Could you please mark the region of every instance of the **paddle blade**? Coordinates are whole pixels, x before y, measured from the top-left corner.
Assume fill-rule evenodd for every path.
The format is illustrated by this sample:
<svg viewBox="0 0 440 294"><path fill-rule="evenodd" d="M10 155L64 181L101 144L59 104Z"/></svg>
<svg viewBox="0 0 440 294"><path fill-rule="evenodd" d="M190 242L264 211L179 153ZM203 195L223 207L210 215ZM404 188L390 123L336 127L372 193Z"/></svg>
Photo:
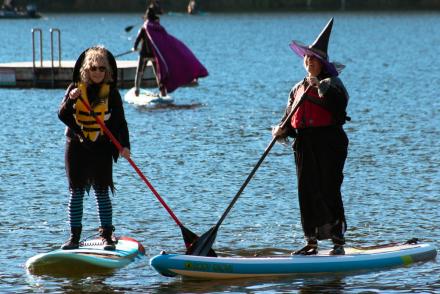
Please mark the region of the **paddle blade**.
<svg viewBox="0 0 440 294"><path fill-rule="evenodd" d="M180 228L182 233L186 248L190 248L191 244L193 244L199 237L194 233L182 225Z"/></svg>
<svg viewBox="0 0 440 294"><path fill-rule="evenodd" d="M125 28L124 30L126 30L124 31L128 33L129 32L133 29L134 25L131 25L126 27Z"/></svg>
<svg viewBox="0 0 440 294"><path fill-rule="evenodd" d="M219 227L215 226L196 240L187 250L186 254L188 255L205 256L210 256L214 257L217 256L214 251L213 252L212 246L215 241L216 236L217 234L218 228Z"/></svg>

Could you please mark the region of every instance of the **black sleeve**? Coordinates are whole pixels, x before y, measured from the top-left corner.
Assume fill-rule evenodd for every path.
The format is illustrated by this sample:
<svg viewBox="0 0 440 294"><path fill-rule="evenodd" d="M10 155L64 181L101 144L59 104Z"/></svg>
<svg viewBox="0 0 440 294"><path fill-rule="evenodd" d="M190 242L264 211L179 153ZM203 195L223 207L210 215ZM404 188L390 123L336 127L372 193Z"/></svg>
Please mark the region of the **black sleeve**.
<svg viewBox="0 0 440 294"><path fill-rule="evenodd" d="M335 120L339 125L345 123L346 117L346 110L348 102L348 94L342 82L338 79L327 79L322 82L318 88L319 98L312 97L307 95L307 99L313 103L318 104L332 113Z"/></svg>
<svg viewBox="0 0 440 294"><path fill-rule="evenodd" d="M118 140L123 147L130 149L130 144L128 127L124 112L122 100L119 92L117 88L113 88L111 92L111 116L110 120L111 120L109 128L113 134Z"/></svg>
<svg viewBox="0 0 440 294"><path fill-rule="evenodd" d="M69 99L69 93L75 88L75 84L70 84L66 91L59 108L58 112L58 116L61 121L72 131L77 134L81 134L81 130L80 128L76 123L74 116L74 108L75 100Z"/></svg>
<svg viewBox="0 0 440 294"><path fill-rule="evenodd" d="M280 125L286 120L290 113L293 105L294 103L294 98L299 85L298 83L295 87L292 88L289 94L288 102L284 112L284 114L279 124ZM285 126L285 135L289 137L296 137L296 133L290 123L287 123Z"/></svg>
<svg viewBox="0 0 440 294"><path fill-rule="evenodd" d="M330 111L330 112L335 113L345 110L347 106L347 98L342 90L342 89L335 87L329 87L329 88L324 95L322 100L323 102L323 107L324 107Z"/></svg>
<svg viewBox="0 0 440 294"><path fill-rule="evenodd" d="M142 26L141 28L138 32L137 36L135 40L133 48L134 48L136 51L140 42L145 40L146 34L145 35L145 30Z"/></svg>

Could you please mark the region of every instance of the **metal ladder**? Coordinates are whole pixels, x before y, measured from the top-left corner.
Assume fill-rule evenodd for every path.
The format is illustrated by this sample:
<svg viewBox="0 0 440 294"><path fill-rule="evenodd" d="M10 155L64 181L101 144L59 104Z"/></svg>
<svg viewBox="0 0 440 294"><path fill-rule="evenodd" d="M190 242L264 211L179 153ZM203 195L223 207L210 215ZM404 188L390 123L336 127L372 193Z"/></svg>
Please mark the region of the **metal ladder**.
<svg viewBox="0 0 440 294"><path fill-rule="evenodd" d="M32 49L33 71L33 77L35 87L38 81L38 73L44 73L45 69L43 63L43 39L42 35L43 35L42 29L38 28L34 28L31 30L32 34ZM50 41L51 63L50 71L51 77L51 82L52 88L54 88L55 82L55 69L56 69L54 62L54 36L56 33L58 42L58 66L57 68L61 68L61 31L56 28L50 28ZM37 68L36 59L36 42L35 37L38 32L39 38L39 42L40 64Z"/></svg>

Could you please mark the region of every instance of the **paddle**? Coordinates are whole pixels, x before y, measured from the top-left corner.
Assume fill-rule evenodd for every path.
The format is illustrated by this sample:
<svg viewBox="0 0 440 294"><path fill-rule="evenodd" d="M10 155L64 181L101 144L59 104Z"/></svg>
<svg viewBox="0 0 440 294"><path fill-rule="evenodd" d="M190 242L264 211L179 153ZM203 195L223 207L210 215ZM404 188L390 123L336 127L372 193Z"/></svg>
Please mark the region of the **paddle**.
<svg viewBox="0 0 440 294"><path fill-rule="evenodd" d="M115 58L123 56L131 53L136 52L136 50L131 49L129 50L124 52L116 55L114 56Z"/></svg>
<svg viewBox="0 0 440 294"><path fill-rule="evenodd" d="M198 238L187 250L186 254L191 255L205 256L212 250L212 246L215 240L217 233L218 229L233 206L263 161L270 151L277 140L277 137L273 137L271 141L267 147L257 163L252 170L241 187L215 226L213 227L207 232ZM298 101L292 108L289 114L280 126L283 130L289 122L291 118L300 105L303 101L306 94L310 87L309 85L305 90L303 94Z"/></svg>
<svg viewBox="0 0 440 294"><path fill-rule="evenodd" d="M135 25L132 25L125 27L124 31L125 29L125 32L129 33L127 32L129 32L133 29Z"/></svg>
<svg viewBox="0 0 440 294"><path fill-rule="evenodd" d="M167 211L175 222L180 228L182 233L186 248L188 248L196 239L197 241L198 236L185 227L183 225L155 189L130 157L126 159L128 159L127 160L141 178L153 193L162 205ZM105 133L120 152L124 149L119 142L105 125L101 119L95 115L90 106L81 96L78 97L92 115ZM212 249L209 253L214 256L216 255Z"/></svg>

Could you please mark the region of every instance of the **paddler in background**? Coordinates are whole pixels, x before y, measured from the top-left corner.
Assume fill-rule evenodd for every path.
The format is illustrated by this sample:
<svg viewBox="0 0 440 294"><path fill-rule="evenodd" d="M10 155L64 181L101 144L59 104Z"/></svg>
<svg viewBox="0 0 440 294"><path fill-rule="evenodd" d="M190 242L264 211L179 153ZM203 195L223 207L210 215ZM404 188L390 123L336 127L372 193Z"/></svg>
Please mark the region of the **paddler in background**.
<svg viewBox="0 0 440 294"><path fill-rule="evenodd" d="M135 93L137 97L140 91L140 87L144 69L150 55L150 48L154 59L153 62L157 83L162 96L165 96L181 86L189 84L195 81L199 78L207 76L208 72L205 68L186 45L176 38L169 34L161 24L154 8L151 4L146 13L147 17L136 38L133 50L137 50L139 43L142 42L139 58L138 66L135 79Z"/></svg>
<svg viewBox="0 0 440 294"><path fill-rule="evenodd" d="M345 241L344 234L347 228L341 192L344 165L347 155L349 141L342 125L349 119L345 114L349 96L342 82L338 77L339 72L343 69L343 65L329 62L327 51L334 18L332 18L312 45L306 46L296 41L291 42L290 48L303 59L307 74L305 78L294 86L289 94L288 103L282 122L288 115L292 107L303 95L304 91L308 88L303 101L293 115L290 122L286 128L282 130L279 125L273 129L273 135L281 138L292 137L296 138L293 145L297 175L298 193L302 225L307 244L304 248L293 252L296 254L313 255L318 253L318 240L331 239L334 245L330 255L345 255L344 247Z"/></svg>
<svg viewBox="0 0 440 294"><path fill-rule="evenodd" d="M195 0L190 0L187 7L187 13L190 14L197 14L197 5Z"/></svg>
<svg viewBox="0 0 440 294"><path fill-rule="evenodd" d="M114 185L112 175L113 159L115 163L119 155L125 158L130 158L130 148L129 133L120 94L116 86L117 78L117 69L116 62L112 54L102 46L96 46L88 49L82 53L76 62L73 74L73 83L69 85L59 109L58 116L66 125L65 163L69 186L70 196L68 210L71 233L70 238L61 248L66 250L78 248L82 229L83 203L84 194L93 187L97 205L100 224L99 232L103 240L104 250L115 250L115 244L112 237L114 229L112 218L112 205L109 193L109 188L114 194ZM119 141L123 147L121 154L117 150L103 132L100 126L79 97L81 97L90 105L95 115L100 118Z"/></svg>
<svg viewBox="0 0 440 294"><path fill-rule="evenodd" d="M10 11L16 11L17 9L15 2L17 1L14 0L4 0L3 3L2 7L0 8L2 9Z"/></svg>
<svg viewBox="0 0 440 294"><path fill-rule="evenodd" d="M153 53L152 44L149 38L148 39L146 28L145 30L146 25L143 25L139 30L133 46L133 51L137 51L140 43L140 48L136 73L135 80L135 95L139 96L141 84L144 72L146 66L148 61L151 60L153 67L154 73L156 77L156 81L161 95L163 97L167 96L167 91L165 87L161 82L157 73L157 63ZM160 22L159 18L156 13L156 9L153 4L150 4L145 14L145 22Z"/></svg>
<svg viewBox="0 0 440 294"><path fill-rule="evenodd" d="M154 10L156 14L160 15L164 13L164 11L160 2L160 0L150 0L149 2L151 3L147 4L147 7L149 7L151 6Z"/></svg>

